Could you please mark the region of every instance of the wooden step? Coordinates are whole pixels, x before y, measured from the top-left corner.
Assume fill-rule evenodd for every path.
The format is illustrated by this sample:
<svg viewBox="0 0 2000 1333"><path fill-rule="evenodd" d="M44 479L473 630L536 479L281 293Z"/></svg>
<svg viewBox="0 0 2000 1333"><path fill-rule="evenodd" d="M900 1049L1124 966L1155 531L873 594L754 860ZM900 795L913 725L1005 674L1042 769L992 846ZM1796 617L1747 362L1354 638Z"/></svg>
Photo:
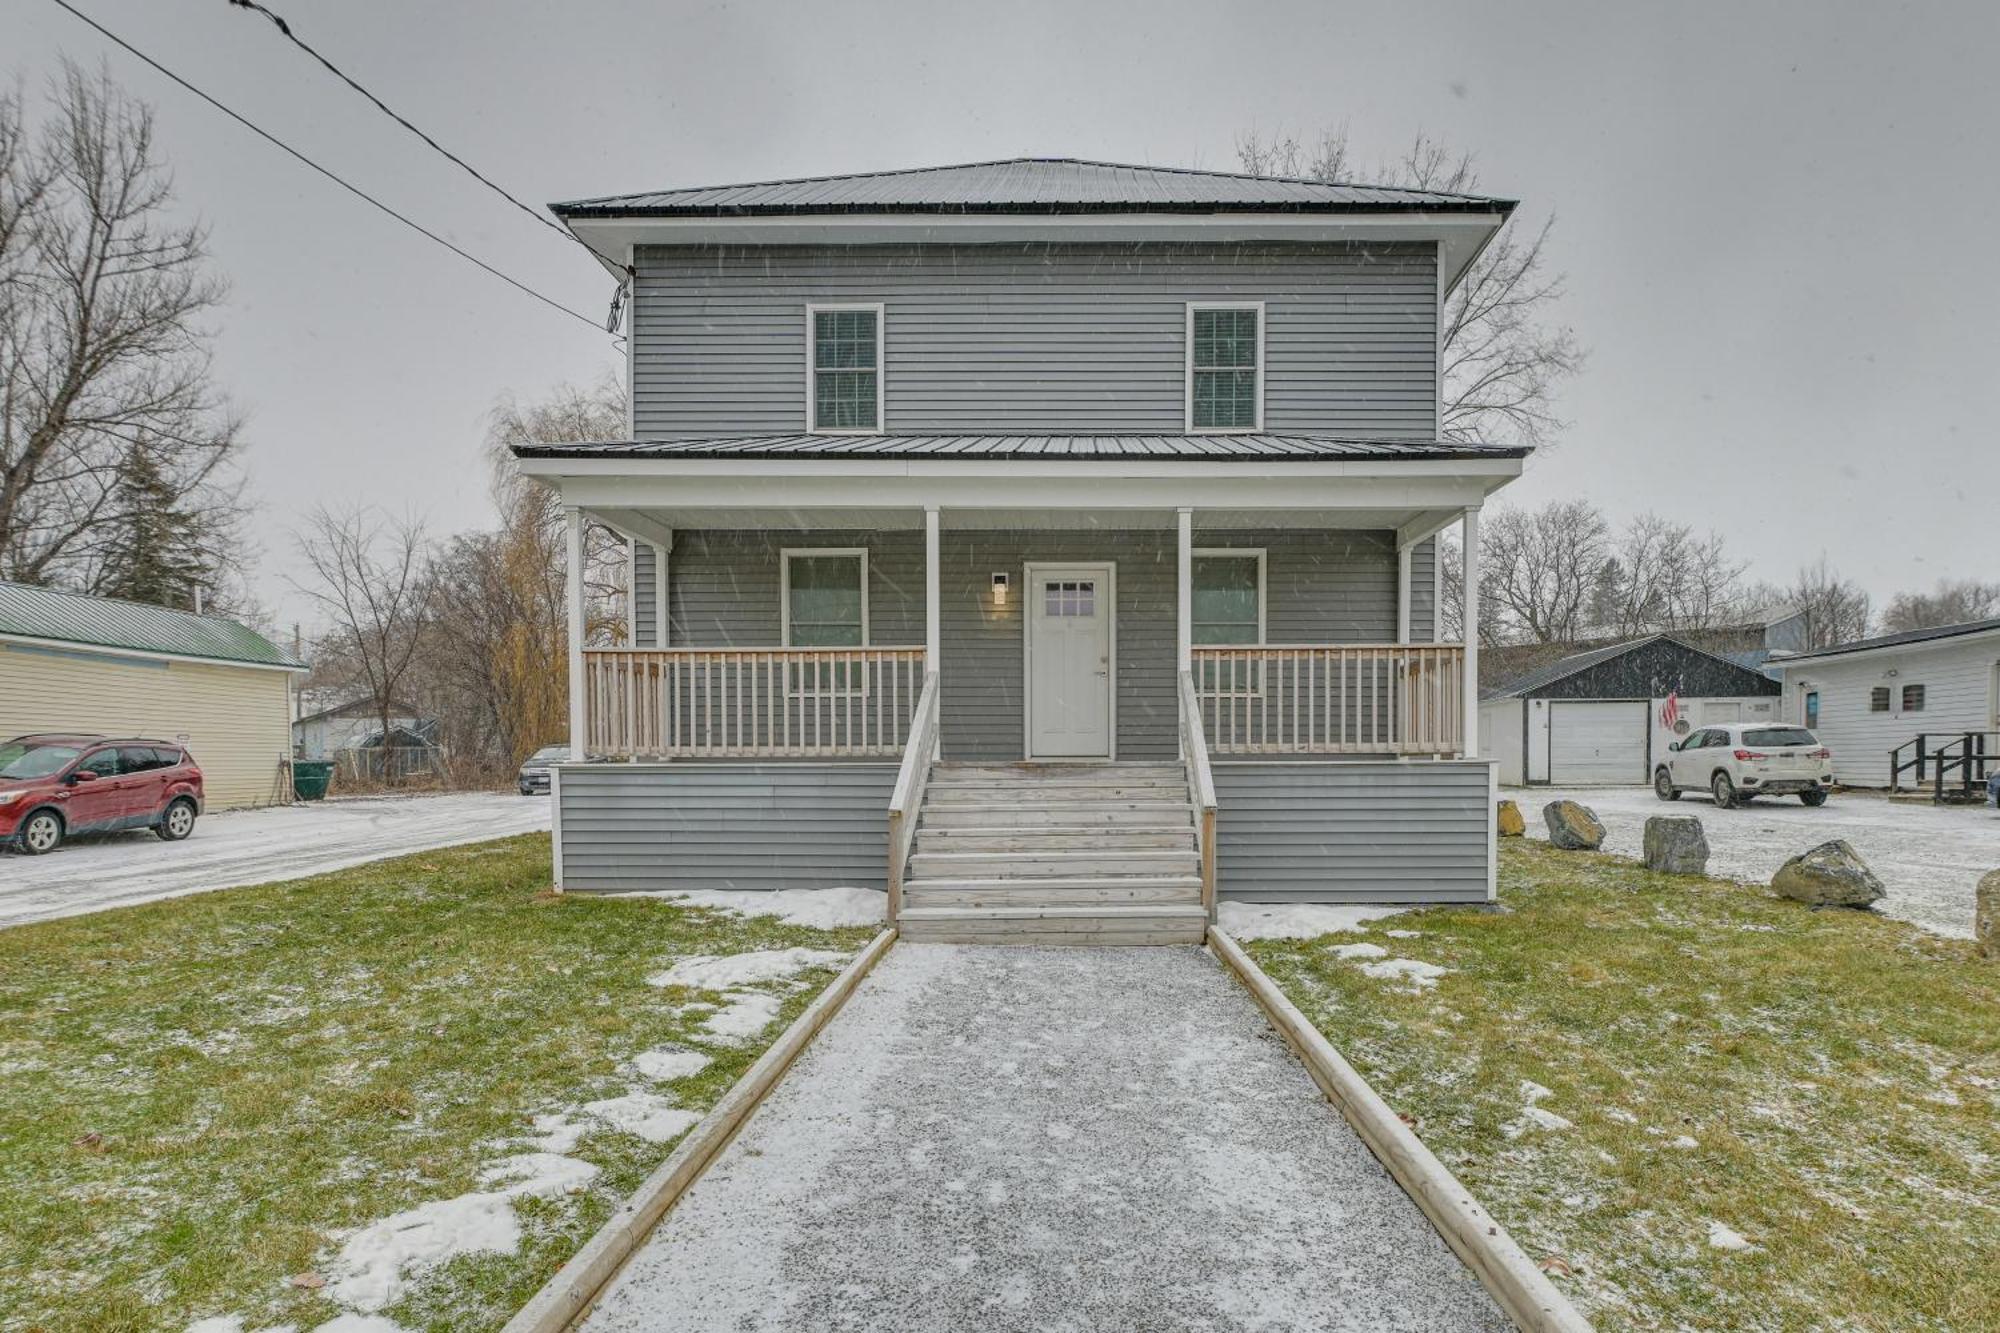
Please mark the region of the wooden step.
<svg viewBox="0 0 2000 1333"><path fill-rule="evenodd" d="M1136 906L966 908L905 907L898 922L903 938L915 942L1030 944L1079 946L1199 944L1206 938L1207 916L1198 903L1191 906Z"/></svg>
<svg viewBox="0 0 2000 1333"><path fill-rule="evenodd" d="M915 907L995 908L1041 906L1135 905L1143 904L1200 905L1201 884L1198 876L1160 878L1133 877L1021 880L915 881L904 887L904 909Z"/></svg>
<svg viewBox="0 0 2000 1333"><path fill-rule="evenodd" d="M1188 801L1187 790L1184 784L948 784L932 781L926 788L926 801L1046 804L1071 800L1098 802L1115 801L1154 802Z"/></svg>
<svg viewBox="0 0 2000 1333"><path fill-rule="evenodd" d="M1182 765L1171 763L1079 763L1074 764L972 763L944 762L933 766L933 775L939 777L973 776L992 777L1025 781L1059 781L1106 775L1131 776L1139 778L1185 780Z"/></svg>
<svg viewBox="0 0 2000 1333"><path fill-rule="evenodd" d="M925 804L921 816L922 830L984 829L999 824L1020 829L1078 828L1193 827L1192 810L1187 804L1114 802L1100 803L1063 802L1029 806L1010 803L999 805L983 802L940 805Z"/></svg>
<svg viewBox="0 0 2000 1333"><path fill-rule="evenodd" d="M962 852L991 851L1080 851L1101 854L1117 851L1168 849L1194 850L1194 829L1187 823L1178 826L1056 827L962 827L940 828L922 824L916 839L917 851Z"/></svg>
<svg viewBox="0 0 2000 1333"><path fill-rule="evenodd" d="M1024 877L1084 877L1106 875L1179 875L1199 873L1199 859L1192 850L1147 849L1123 852L1046 851L916 852L909 859L909 879L998 879Z"/></svg>

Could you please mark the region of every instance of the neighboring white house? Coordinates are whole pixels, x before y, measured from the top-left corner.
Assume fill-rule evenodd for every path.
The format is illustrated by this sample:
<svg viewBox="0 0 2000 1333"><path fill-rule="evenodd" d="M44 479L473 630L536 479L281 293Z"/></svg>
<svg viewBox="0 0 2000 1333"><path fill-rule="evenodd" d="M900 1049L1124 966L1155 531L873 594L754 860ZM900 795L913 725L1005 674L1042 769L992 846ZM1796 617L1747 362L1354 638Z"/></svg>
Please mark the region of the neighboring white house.
<svg viewBox="0 0 2000 1333"><path fill-rule="evenodd" d="M302 715L292 723L293 754L300 759L325 760L367 744L379 744L382 727L380 711L371 697L350 698L338 703L327 702L325 694L317 698L301 694ZM390 711L391 734L419 735L428 725L409 707L397 703Z"/></svg>
<svg viewBox="0 0 2000 1333"><path fill-rule="evenodd" d="M1882 636L1815 651L1774 657L1766 667L1783 681L1786 718L1810 726L1831 750L1837 779L1845 785L1875 787L1892 786L1892 753L1901 747L1901 760L1914 760L1914 742L1923 737L1928 754L1973 735L1975 749L1990 754L2000 751L2000 618ZM1902 785L1911 785L1920 778L1912 768L1901 775Z"/></svg>
<svg viewBox="0 0 2000 1333"><path fill-rule="evenodd" d="M292 677L306 669L257 632L230 620L152 605L0 582L0 739L36 732L89 733L177 742L186 745L204 773L206 802L210 810L270 804L291 799L286 737Z"/></svg>

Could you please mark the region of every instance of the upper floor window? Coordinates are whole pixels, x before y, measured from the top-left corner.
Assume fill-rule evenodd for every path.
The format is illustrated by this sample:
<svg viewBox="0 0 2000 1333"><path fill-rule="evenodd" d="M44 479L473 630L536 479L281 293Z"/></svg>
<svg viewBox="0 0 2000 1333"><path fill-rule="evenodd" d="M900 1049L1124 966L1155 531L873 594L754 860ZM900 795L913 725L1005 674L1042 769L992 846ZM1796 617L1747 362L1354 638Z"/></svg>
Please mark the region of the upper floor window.
<svg viewBox="0 0 2000 1333"><path fill-rule="evenodd" d="M884 307L880 304L807 306L809 433L874 433L882 430L883 408L882 358Z"/></svg>
<svg viewBox="0 0 2000 1333"><path fill-rule="evenodd" d="M1254 431L1262 429L1263 349L1262 304L1189 303L1187 321L1187 428L1192 432L1227 431Z"/></svg>

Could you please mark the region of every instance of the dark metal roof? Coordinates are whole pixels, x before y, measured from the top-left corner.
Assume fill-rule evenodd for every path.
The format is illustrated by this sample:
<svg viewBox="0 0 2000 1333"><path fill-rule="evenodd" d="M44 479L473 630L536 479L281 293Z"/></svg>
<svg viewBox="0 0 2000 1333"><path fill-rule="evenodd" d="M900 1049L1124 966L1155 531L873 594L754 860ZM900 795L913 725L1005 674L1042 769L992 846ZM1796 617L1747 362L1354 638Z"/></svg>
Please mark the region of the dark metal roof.
<svg viewBox="0 0 2000 1333"><path fill-rule="evenodd" d="M1569 655L1481 693L1481 699L1497 699L1525 697L1556 683L1655 643L1665 642L1690 652L1713 659L1735 669L1763 677L1758 668L1724 655L1709 652L1674 635L1659 633Z"/></svg>
<svg viewBox="0 0 2000 1333"><path fill-rule="evenodd" d="M563 218L658 216L739 216L862 213L1327 212L1409 212L1510 213L1515 201L1447 192L1055 158L1018 158L989 162L733 185L673 189L555 203L550 209Z"/></svg>
<svg viewBox="0 0 2000 1333"><path fill-rule="evenodd" d="M302 667L257 632L233 621L172 610L164 607L0 581L0 636L16 636L100 647L119 648L232 663L292 667Z"/></svg>
<svg viewBox="0 0 2000 1333"><path fill-rule="evenodd" d="M1819 649L1785 654L1772 660L1772 667L1806 660L1814 660L1875 649L1931 642L2000 629L2000 617L1909 631L1850 642Z"/></svg>
<svg viewBox="0 0 2000 1333"><path fill-rule="evenodd" d="M873 458L897 456L1095 460L1145 458L1264 461L1288 459L1398 458L1452 460L1526 457L1528 448L1443 441L1380 439L1259 433L1155 435L1148 434L874 435L791 434L646 441L568 442L514 446L515 455L525 458L626 458L630 459L801 456L832 458Z"/></svg>

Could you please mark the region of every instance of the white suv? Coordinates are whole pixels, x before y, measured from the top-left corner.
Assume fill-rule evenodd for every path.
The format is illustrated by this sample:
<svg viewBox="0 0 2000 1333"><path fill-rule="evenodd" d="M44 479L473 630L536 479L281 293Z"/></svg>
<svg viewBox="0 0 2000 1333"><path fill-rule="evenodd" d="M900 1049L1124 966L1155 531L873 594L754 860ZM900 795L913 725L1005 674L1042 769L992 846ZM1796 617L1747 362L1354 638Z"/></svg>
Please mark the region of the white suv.
<svg viewBox="0 0 2000 1333"><path fill-rule="evenodd" d="M1718 807L1735 807L1760 794L1797 794L1806 806L1823 806L1833 781L1830 753L1807 728L1780 724L1758 723L1701 728L1674 744L1654 772L1654 789L1661 800L1673 801L1685 791L1709 791Z"/></svg>

